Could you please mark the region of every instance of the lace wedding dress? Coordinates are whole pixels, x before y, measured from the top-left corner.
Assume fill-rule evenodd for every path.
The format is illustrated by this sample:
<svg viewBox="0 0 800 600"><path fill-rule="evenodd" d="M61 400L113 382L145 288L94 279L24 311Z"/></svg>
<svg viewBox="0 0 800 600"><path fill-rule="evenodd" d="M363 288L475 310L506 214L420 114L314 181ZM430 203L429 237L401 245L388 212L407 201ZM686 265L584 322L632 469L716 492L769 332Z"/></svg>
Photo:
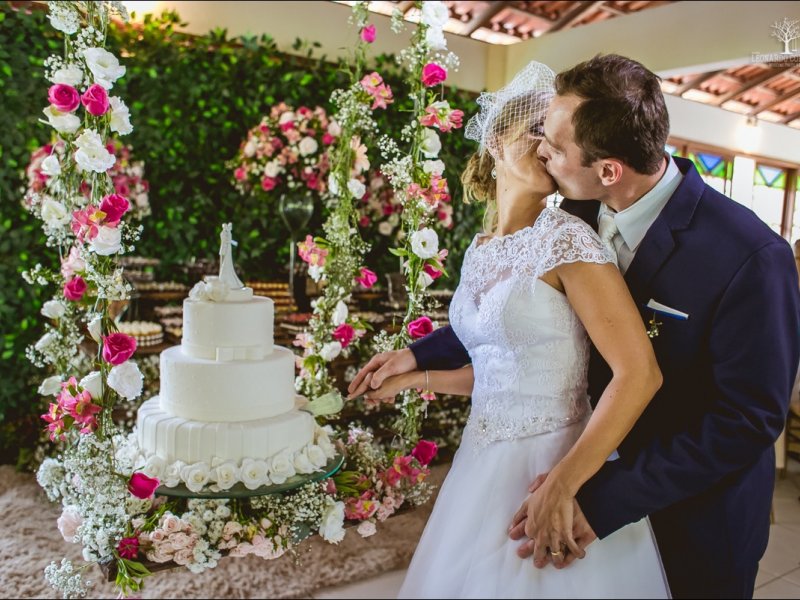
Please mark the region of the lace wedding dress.
<svg viewBox="0 0 800 600"><path fill-rule="evenodd" d="M471 355L475 376L471 413L463 438L407 573L400 596L414 598L662 598L670 596L648 520L629 525L587 548L587 556L564 570L534 568L531 560L522 560L515 554L519 544L506 535L511 519L527 495L527 487L539 473L550 471L579 437L591 413L587 392L588 337L565 295L542 281L541 276L559 265L578 261L601 263L612 261L598 237L584 222L559 209L546 208L534 224L506 237L492 238L479 245L482 236L477 235L465 254L460 283L450 306L451 326Z"/></svg>

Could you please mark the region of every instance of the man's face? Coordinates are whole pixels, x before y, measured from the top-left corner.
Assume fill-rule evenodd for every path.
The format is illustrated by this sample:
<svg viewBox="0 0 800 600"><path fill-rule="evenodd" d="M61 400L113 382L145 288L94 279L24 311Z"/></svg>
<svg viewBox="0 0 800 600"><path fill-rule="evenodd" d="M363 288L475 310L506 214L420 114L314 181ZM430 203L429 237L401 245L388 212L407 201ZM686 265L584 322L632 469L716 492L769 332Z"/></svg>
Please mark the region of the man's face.
<svg viewBox="0 0 800 600"><path fill-rule="evenodd" d="M556 181L559 193L566 198L577 200L590 200L600 198L605 192L596 171L591 167L582 166L582 151L575 142L574 129L572 117L583 100L573 95L560 96L556 94L551 103L544 124L544 139L538 149L538 155L545 164L546 170Z"/></svg>

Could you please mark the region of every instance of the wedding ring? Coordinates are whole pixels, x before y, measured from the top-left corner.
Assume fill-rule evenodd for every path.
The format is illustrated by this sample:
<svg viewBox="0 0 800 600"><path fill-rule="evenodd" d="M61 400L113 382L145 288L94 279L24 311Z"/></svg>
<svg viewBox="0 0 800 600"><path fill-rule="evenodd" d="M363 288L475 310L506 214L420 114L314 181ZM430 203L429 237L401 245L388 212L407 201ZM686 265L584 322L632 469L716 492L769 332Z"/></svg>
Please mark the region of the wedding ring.
<svg viewBox="0 0 800 600"><path fill-rule="evenodd" d="M551 549L550 554L553 556L561 556L562 554L562 552L560 551L553 552Z"/></svg>

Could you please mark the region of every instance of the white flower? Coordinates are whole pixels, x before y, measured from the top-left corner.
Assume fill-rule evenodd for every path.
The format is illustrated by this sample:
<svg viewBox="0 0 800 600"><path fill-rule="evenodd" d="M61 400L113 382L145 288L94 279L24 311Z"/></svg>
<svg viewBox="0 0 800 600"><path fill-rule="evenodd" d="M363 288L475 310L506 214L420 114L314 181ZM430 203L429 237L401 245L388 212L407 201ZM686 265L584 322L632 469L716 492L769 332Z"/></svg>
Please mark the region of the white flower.
<svg viewBox="0 0 800 600"><path fill-rule="evenodd" d="M382 221L378 226L378 230L381 235L387 236L391 235L394 229L391 223L386 221Z"/></svg>
<svg viewBox="0 0 800 600"><path fill-rule="evenodd" d="M84 390L88 391L93 399L99 399L102 395L102 374L98 371L93 371L80 380L79 384Z"/></svg>
<svg viewBox="0 0 800 600"><path fill-rule="evenodd" d="M55 396L59 394L62 388L61 384L63 380L58 376L51 376L42 381L42 382L38 389L39 394L47 396Z"/></svg>
<svg viewBox="0 0 800 600"><path fill-rule="evenodd" d="M72 113L63 113L58 110L54 106L50 105L42 110L48 120L49 124L59 133L72 134L76 132L81 126L81 119Z"/></svg>
<svg viewBox="0 0 800 600"><path fill-rule="evenodd" d="M181 477L190 491L197 492L203 489L210 477L210 470L207 464L203 462L185 466L181 470Z"/></svg>
<svg viewBox="0 0 800 600"><path fill-rule="evenodd" d="M47 348L58 340L58 336L53 332L48 332L41 337L36 343L34 347L37 351L43 352Z"/></svg>
<svg viewBox="0 0 800 600"><path fill-rule="evenodd" d="M309 460L315 467L320 468L326 465L328 460L323 449L319 445L315 444L312 444L307 447L307 455Z"/></svg>
<svg viewBox="0 0 800 600"><path fill-rule="evenodd" d="M76 33L80 26L80 21L78 13L72 7L71 3L50 3L48 17L52 26L57 30L69 35Z"/></svg>
<svg viewBox="0 0 800 600"><path fill-rule="evenodd" d="M420 271L417 282L418 286L422 288L427 288L434 282L433 278L429 274L424 271Z"/></svg>
<svg viewBox="0 0 800 600"><path fill-rule="evenodd" d="M121 250L121 230L117 227L99 226L97 235L90 243L90 249L99 255L104 256L115 254Z"/></svg>
<svg viewBox="0 0 800 600"><path fill-rule="evenodd" d="M264 171L264 175L268 177L274 178L278 176L282 171L282 167L278 161L269 161L265 166Z"/></svg>
<svg viewBox="0 0 800 600"><path fill-rule="evenodd" d="M84 76L84 72L78 65L71 63L55 71L49 80L54 84L65 84L77 88L82 83Z"/></svg>
<svg viewBox="0 0 800 600"><path fill-rule="evenodd" d="M333 325L338 327L346 322L349 313L347 305L341 300L339 300L336 305L333 313L331 317L332 323Z"/></svg>
<svg viewBox="0 0 800 600"><path fill-rule="evenodd" d="M445 169L444 161L438 160L428 160L423 162L423 168L424 172L441 176Z"/></svg>
<svg viewBox="0 0 800 600"><path fill-rule="evenodd" d="M233 462L226 462L216 467L214 474L214 478L219 488L223 490L227 490L239 481L240 473L239 469ZM225 507L220 506L217 510L219 516L219 510Z"/></svg>
<svg viewBox="0 0 800 600"><path fill-rule="evenodd" d="M308 273L311 278L316 282L320 280L322 276L324 271L324 267L317 265L310 265L308 269Z"/></svg>
<svg viewBox="0 0 800 600"><path fill-rule="evenodd" d="M116 161L116 157L106 149L98 133L93 130L86 130L76 139L75 144L78 149L75 153L75 161L82 170L90 170L99 173L104 173L113 166Z"/></svg>
<svg viewBox="0 0 800 600"><path fill-rule="evenodd" d="M205 282L199 280L193 287L190 291L188 295L191 300L198 301L204 301L208 300L208 295Z"/></svg>
<svg viewBox="0 0 800 600"><path fill-rule="evenodd" d="M328 178L328 186L330 193L334 196L338 196L340 191L337 179L334 173L331 173Z"/></svg>
<svg viewBox="0 0 800 600"><path fill-rule="evenodd" d="M221 302L226 299L230 291L230 287L226 281L221 280L217 277L209 277L206 281L206 292L209 300L216 302Z"/></svg>
<svg viewBox="0 0 800 600"><path fill-rule="evenodd" d="M431 27L426 32L426 42L430 49L442 51L447 49L447 42L442 30L441 29Z"/></svg>
<svg viewBox="0 0 800 600"><path fill-rule="evenodd" d="M162 483L163 484L168 487L176 487L181 481L181 474L185 466L185 464L181 461L176 461L165 468Z"/></svg>
<svg viewBox="0 0 800 600"><path fill-rule="evenodd" d="M356 179L350 179L348 182L347 187L353 197L358 200L362 198L366 192L366 188L364 184L360 181Z"/></svg>
<svg viewBox="0 0 800 600"><path fill-rule="evenodd" d="M57 521L58 528L63 537L66 542L73 543L77 541L76 536L77 530L82 523L83 519L79 511L77 506L69 505L63 508L62 514Z"/></svg>
<svg viewBox="0 0 800 600"><path fill-rule="evenodd" d="M153 454L146 461L142 470L147 476L161 480L163 479L167 468L166 461L157 455Z"/></svg>
<svg viewBox="0 0 800 600"><path fill-rule="evenodd" d="M257 460L246 458L242 463L240 475L241 480L248 489L253 490L258 488L268 483L271 479L268 474L268 466L266 462L262 460Z"/></svg>
<svg viewBox="0 0 800 600"><path fill-rule="evenodd" d="M345 533L343 526L344 522L345 510L344 503L340 501L336 502L331 498L326 498L326 507L323 512L319 533L325 540L331 543L338 543L344 539Z"/></svg>
<svg viewBox="0 0 800 600"><path fill-rule="evenodd" d="M303 451L296 453L293 463L297 473L306 474L314 472L317 468L311 462L307 453L307 449L303 449Z"/></svg>
<svg viewBox="0 0 800 600"><path fill-rule="evenodd" d="M333 360L341 353L342 347L341 343L337 341L333 341L328 343L324 344L320 351L320 355L327 363Z"/></svg>
<svg viewBox="0 0 800 600"><path fill-rule="evenodd" d="M50 227L55 228L69 224L72 218L70 213L62 203L48 197L42 204L41 213L42 220Z"/></svg>
<svg viewBox="0 0 800 600"><path fill-rule="evenodd" d="M424 138L422 141L420 148L426 158L436 158L438 155L442 147L440 139L437 133L431 128L426 128L424 132Z"/></svg>
<svg viewBox="0 0 800 600"><path fill-rule="evenodd" d="M96 316L88 325L88 330L91 336L94 341L99 343L101 335L102 320L102 316Z"/></svg>
<svg viewBox="0 0 800 600"><path fill-rule="evenodd" d="M294 112L290 111L285 111L287 112L282 113L279 119L279 124L281 125L294 120L295 116Z"/></svg>
<svg viewBox="0 0 800 600"><path fill-rule="evenodd" d="M437 233L432 228L424 228L413 233L411 237L411 246L412 250L419 258L426 259L432 258L438 255L438 244L439 242Z"/></svg>
<svg viewBox="0 0 800 600"><path fill-rule="evenodd" d="M307 156L315 153L318 149L318 144L316 140L312 137L306 136L299 142L298 147L301 156Z"/></svg>
<svg viewBox="0 0 800 600"><path fill-rule="evenodd" d="M109 98L111 113L109 124L111 130L122 135L127 135L133 131L133 127L130 122L130 116L129 109L121 98L115 96Z"/></svg>
<svg viewBox="0 0 800 600"><path fill-rule="evenodd" d="M445 3L440 1L427 1L422 3L422 15L421 19L424 24L431 28L436 28L440 29L449 21L449 10Z"/></svg>
<svg viewBox="0 0 800 600"><path fill-rule="evenodd" d="M66 311L66 307L63 302L56 300L51 300L46 302L45 302L41 310L42 315L48 318L57 319L63 316Z"/></svg>
<svg viewBox="0 0 800 600"><path fill-rule="evenodd" d="M357 532L364 538L368 537L376 533L376 525L371 521L362 521L357 528Z"/></svg>
<svg viewBox="0 0 800 600"><path fill-rule="evenodd" d="M51 177L56 177L60 174L61 170L60 164L56 155L51 154L42 161L41 166L42 173Z"/></svg>
<svg viewBox="0 0 800 600"><path fill-rule="evenodd" d="M141 394L143 387L143 376L135 362L130 360L113 367L110 371L108 377L108 385L122 397L128 400L133 400Z"/></svg>
<svg viewBox="0 0 800 600"><path fill-rule="evenodd" d="M120 65L116 56L102 48L88 48L83 51L83 55L87 66L94 76L95 82L107 90L112 88L114 82L125 74L126 68Z"/></svg>
<svg viewBox="0 0 800 600"><path fill-rule="evenodd" d="M250 138L246 143L243 149L243 152L246 157L250 157L254 156L257 150L257 144L254 138Z"/></svg>
<svg viewBox="0 0 800 600"><path fill-rule="evenodd" d="M271 462L269 471L271 480L277 484L282 484L289 478L295 475L296 471L293 462L291 452L287 449L282 451L273 457Z"/></svg>
<svg viewBox="0 0 800 600"><path fill-rule="evenodd" d="M327 131L331 136L337 137L341 135L341 128L339 124L333 119L328 126Z"/></svg>

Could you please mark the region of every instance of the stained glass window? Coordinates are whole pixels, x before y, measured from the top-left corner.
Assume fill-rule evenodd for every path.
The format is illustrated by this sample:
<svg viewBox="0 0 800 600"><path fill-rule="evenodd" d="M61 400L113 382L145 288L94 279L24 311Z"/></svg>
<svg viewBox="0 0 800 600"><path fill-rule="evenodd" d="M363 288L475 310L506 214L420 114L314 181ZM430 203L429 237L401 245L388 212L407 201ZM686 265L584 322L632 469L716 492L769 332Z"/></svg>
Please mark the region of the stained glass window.
<svg viewBox="0 0 800 600"><path fill-rule="evenodd" d="M754 172L752 209L766 224L778 234L782 233L782 226L785 197L786 170L761 164L757 164Z"/></svg>
<svg viewBox="0 0 800 600"><path fill-rule="evenodd" d="M731 193L733 171L731 162L721 156L704 152L698 152L694 153L690 152L687 157L693 161L700 175L708 185L720 192L727 195Z"/></svg>

